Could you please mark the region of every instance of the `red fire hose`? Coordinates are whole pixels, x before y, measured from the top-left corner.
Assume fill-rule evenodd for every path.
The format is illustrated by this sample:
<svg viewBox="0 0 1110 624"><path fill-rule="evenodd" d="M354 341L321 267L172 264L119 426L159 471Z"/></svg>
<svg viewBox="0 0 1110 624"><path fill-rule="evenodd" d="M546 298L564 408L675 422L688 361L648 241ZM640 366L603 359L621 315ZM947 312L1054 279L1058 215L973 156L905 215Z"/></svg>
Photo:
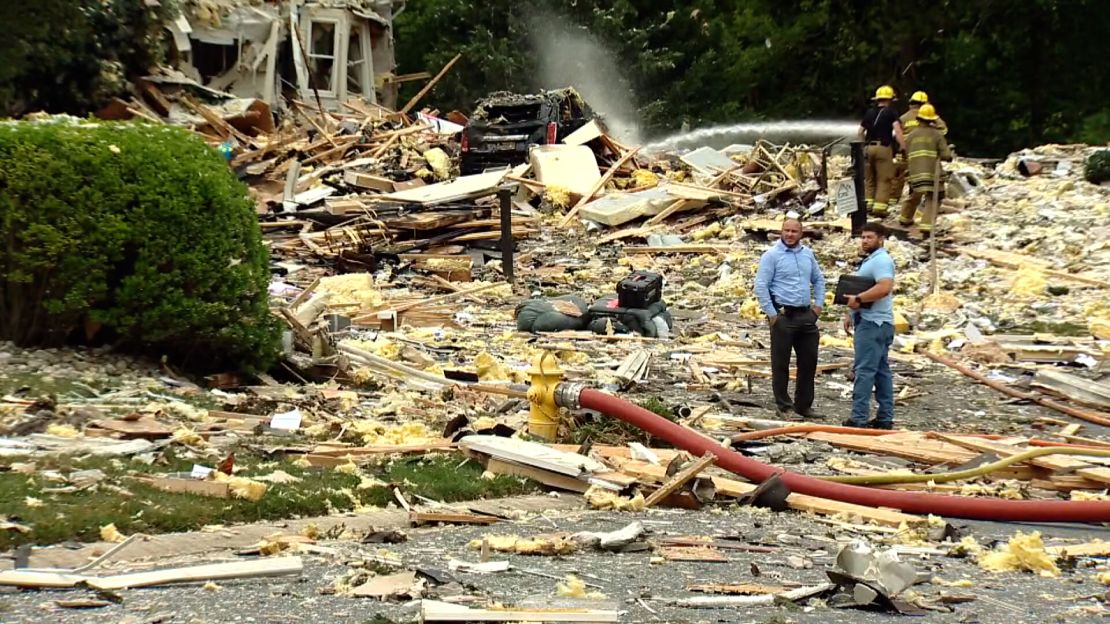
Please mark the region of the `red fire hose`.
<svg viewBox="0 0 1110 624"><path fill-rule="evenodd" d="M748 458L708 437L672 422L636 405L593 389L582 389L575 400L582 408L591 409L627 422L697 456L701 456L708 452L716 456L718 466L755 482L762 482L776 473L792 492L867 506L895 508L908 513L927 514L985 520L1041 522L1110 522L1110 501L1020 501L940 495L879 489L835 483L791 472ZM574 402L573 391L568 388L555 394L562 405Z"/></svg>

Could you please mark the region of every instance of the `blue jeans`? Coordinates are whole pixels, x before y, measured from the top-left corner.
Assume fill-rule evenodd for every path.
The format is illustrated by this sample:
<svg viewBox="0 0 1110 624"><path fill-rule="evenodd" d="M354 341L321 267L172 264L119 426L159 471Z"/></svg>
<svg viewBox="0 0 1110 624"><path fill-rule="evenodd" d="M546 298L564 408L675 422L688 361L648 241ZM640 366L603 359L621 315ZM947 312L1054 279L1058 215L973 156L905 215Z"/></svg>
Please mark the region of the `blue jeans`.
<svg viewBox="0 0 1110 624"><path fill-rule="evenodd" d="M858 314L855 319L854 339L855 351L854 368L855 374L851 420L854 426L863 426L867 423L870 412L870 397L873 388L878 407L875 421L879 424L890 424L893 420L894 397L893 392L893 379L888 360L888 353L894 337L894 326L889 323L878 324L860 319Z"/></svg>

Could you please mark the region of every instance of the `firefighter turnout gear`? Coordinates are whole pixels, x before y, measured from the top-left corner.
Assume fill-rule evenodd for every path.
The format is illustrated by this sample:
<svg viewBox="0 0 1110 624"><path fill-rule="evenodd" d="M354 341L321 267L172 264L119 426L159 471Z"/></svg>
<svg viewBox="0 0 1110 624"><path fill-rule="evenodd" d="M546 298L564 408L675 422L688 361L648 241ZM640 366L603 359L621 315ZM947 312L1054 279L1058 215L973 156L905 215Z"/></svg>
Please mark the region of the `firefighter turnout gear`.
<svg viewBox="0 0 1110 624"><path fill-rule="evenodd" d="M890 104L890 100L893 96L893 89L888 86L882 86L876 92L877 105L866 112L860 126L860 135L865 143L865 197L868 213L881 218L886 216L891 195L891 185L894 174L894 155L902 138L902 131L898 113Z"/></svg>
<svg viewBox="0 0 1110 624"><path fill-rule="evenodd" d="M942 135L946 135L948 129L943 120L937 115L933 106L927 103L928 97L924 91L917 91L910 97L910 108L900 119L907 143L911 134L919 125L918 118L921 112L928 107L933 125ZM891 185L891 200L894 204L901 200L905 184L908 167L906 156L903 152L895 161L895 170Z"/></svg>
<svg viewBox="0 0 1110 624"><path fill-rule="evenodd" d="M865 195L868 212L879 218L887 216L891 193L891 184L894 174L893 150L891 146L874 142L868 144L865 148Z"/></svg>
<svg viewBox="0 0 1110 624"><path fill-rule="evenodd" d="M902 205L899 221L902 226L909 226L913 224L917 209L922 200L926 200L926 208L919 227L924 234L932 231L936 216L937 208L933 193L937 178L937 167L939 160L950 160L951 156L949 148L943 134L931 124L934 123L919 113L918 117L921 122L906 139L906 148L907 180L910 187L910 195Z"/></svg>

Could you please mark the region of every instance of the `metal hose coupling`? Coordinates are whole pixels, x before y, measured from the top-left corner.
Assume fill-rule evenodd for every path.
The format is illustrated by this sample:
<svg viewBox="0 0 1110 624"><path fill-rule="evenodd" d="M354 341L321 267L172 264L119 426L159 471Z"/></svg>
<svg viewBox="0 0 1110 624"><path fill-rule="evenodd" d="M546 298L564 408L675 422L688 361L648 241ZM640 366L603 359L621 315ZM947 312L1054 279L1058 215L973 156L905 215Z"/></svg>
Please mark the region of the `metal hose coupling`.
<svg viewBox="0 0 1110 624"><path fill-rule="evenodd" d="M555 403L560 407L576 410L581 408L580 399L582 392L586 389L586 385L581 383L567 382L558 384L556 388L554 394Z"/></svg>

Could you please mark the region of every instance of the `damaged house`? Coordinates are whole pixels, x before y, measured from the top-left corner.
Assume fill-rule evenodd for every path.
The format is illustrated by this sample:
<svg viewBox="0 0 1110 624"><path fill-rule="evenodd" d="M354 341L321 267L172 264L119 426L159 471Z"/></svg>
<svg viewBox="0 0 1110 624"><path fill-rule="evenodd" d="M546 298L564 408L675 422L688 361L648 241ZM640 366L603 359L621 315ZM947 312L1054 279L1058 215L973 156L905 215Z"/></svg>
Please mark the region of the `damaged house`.
<svg viewBox="0 0 1110 624"><path fill-rule="evenodd" d="M334 111L349 98L359 98L391 108L396 106L399 81L394 73L395 65L392 20L404 10L404 0L186 0L180 15L167 26L172 35L171 64L188 78L215 91L226 92L247 100L260 100L274 108L283 96L320 104Z"/></svg>

